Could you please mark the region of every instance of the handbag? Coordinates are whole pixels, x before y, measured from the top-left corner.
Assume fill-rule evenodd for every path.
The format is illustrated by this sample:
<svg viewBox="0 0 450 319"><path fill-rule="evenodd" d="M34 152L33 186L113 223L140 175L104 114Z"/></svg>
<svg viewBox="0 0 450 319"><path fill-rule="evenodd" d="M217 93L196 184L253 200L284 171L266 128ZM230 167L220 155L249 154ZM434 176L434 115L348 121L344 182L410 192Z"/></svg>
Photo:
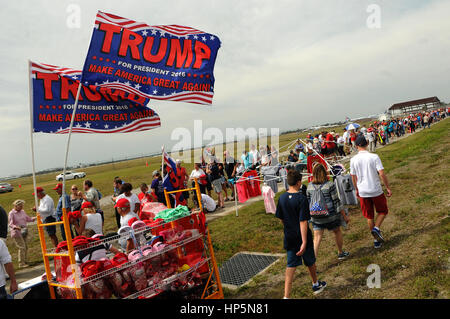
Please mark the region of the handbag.
<svg viewBox="0 0 450 319"><path fill-rule="evenodd" d="M28 228L25 226L21 226L21 235L22 237L26 237L28 234Z"/></svg>

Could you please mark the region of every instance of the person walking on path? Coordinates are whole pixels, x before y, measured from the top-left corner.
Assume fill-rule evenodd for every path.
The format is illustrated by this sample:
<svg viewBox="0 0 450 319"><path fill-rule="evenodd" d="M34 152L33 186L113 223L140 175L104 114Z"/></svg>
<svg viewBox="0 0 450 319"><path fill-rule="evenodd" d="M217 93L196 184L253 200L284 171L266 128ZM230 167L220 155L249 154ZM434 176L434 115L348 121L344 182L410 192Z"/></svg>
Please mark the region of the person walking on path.
<svg viewBox="0 0 450 319"><path fill-rule="evenodd" d="M367 220L370 231L374 238L374 247L379 249L384 241L380 228L388 212L387 201L381 185L380 178L382 179L387 191L387 197L392 197L392 192L389 186L388 179L384 172L384 168L378 155L367 151L367 141L363 135L358 135L355 143L358 149L358 154L353 157L350 162L350 172L353 183L356 189L356 193L360 200L360 204L363 215ZM377 212L377 217L374 221L374 206Z"/></svg>
<svg viewBox="0 0 450 319"><path fill-rule="evenodd" d="M320 163L316 162L313 168L313 179L306 189L307 197L311 208L312 201L311 203L312 198L318 198L312 195L317 192L322 192L328 212L327 215L321 215L315 216L311 212L311 222L313 226L314 234L314 252L317 259L318 251L322 238L325 229L333 232L335 236L335 240L338 250L338 259L342 260L348 257L349 253L343 250L343 235L341 229L342 221L344 221L348 224L350 220L346 215L338 195L336 188L335 183L329 181L325 167Z"/></svg>
<svg viewBox="0 0 450 319"><path fill-rule="evenodd" d="M326 282L318 280L316 270L316 260L314 252L311 229L307 226L310 219L310 212L307 197L300 192L302 181L302 175L295 169L288 170L287 179L289 186L289 190L280 196L277 207L275 216L282 220L284 228L284 248L287 252L287 266L285 276L285 286L284 299L288 299L292 288L292 284L296 268L304 263L308 270L313 283L312 288L314 294L321 293L326 286Z"/></svg>
<svg viewBox="0 0 450 319"><path fill-rule="evenodd" d="M34 222L36 219L36 217L31 217L27 215L23 209L25 201L19 199L13 202L14 207L9 213L9 225L11 237L15 242L18 249L18 257L19 267L23 268L28 266L27 261L27 253L28 249L27 244L28 233L27 224L29 222Z"/></svg>

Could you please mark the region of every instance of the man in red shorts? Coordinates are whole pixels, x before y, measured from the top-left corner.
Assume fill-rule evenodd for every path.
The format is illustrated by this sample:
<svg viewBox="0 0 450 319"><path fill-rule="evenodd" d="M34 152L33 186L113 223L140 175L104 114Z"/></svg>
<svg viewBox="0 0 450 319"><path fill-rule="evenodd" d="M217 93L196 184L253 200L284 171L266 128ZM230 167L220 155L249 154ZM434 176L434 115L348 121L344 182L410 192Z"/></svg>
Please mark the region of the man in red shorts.
<svg viewBox="0 0 450 319"><path fill-rule="evenodd" d="M378 155L367 151L368 142L365 138L363 134L359 134L355 140L355 144L358 150L358 154L353 157L350 162L350 173L355 186L357 195L360 200L360 204L363 215L368 221L368 225L372 235L375 239L374 244L374 248L380 248L384 240L380 230L381 225L383 221L388 213L387 201L381 185L380 178L382 179L387 191L387 197L391 197L392 193L380 159ZM377 217L374 222L374 206L377 212Z"/></svg>

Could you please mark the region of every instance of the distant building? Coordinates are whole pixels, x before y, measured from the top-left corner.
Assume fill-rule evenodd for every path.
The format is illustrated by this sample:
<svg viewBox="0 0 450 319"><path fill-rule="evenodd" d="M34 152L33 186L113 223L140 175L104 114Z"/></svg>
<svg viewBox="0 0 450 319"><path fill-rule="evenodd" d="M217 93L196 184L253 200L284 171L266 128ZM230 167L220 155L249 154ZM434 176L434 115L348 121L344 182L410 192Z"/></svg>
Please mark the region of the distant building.
<svg viewBox="0 0 450 319"><path fill-rule="evenodd" d="M409 101L393 104L388 110L391 116L399 114L408 113L412 113L420 111L424 111L430 108L439 108L441 105L441 101L436 97L432 97L421 99Z"/></svg>

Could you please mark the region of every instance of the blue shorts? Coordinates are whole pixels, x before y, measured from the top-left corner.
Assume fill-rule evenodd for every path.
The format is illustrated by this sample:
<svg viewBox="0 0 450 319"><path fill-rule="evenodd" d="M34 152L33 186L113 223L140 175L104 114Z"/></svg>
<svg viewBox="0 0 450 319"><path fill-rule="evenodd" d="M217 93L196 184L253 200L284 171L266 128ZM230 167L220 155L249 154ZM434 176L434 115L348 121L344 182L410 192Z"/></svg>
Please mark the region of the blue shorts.
<svg viewBox="0 0 450 319"><path fill-rule="evenodd" d="M302 265L302 259L306 267L314 266L313 265L315 264L316 260L313 247L312 245L307 245L307 247L303 255L302 256L298 256L295 254L299 251L297 250L287 250L287 267L290 268L294 268L298 266Z"/></svg>

